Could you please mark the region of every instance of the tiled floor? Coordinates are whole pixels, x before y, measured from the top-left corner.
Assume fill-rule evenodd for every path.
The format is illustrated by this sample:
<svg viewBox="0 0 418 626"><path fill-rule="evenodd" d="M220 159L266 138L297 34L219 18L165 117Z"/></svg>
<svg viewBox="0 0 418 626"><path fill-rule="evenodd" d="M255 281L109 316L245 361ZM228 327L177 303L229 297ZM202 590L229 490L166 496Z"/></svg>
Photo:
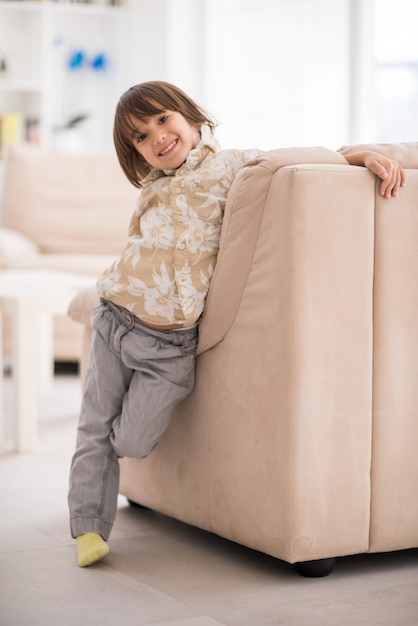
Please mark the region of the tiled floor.
<svg viewBox="0 0 418 626"><path fill-rule="evenodd" d="M79 399L79 380L74 376L56 376L54 391L41 403L40 438L36 452L23 455L9 453L0 455L0 626L74 626L78 625L155 626L271 626L276 625L317 626L416 626L418 622L418 549L383 555L366 555L340 559L330 578L308 579L297 576L291 566L172 520L151 511L132 508L121 497L117 521L110 543L111 552L100 564L84 569L77 568L75 546L68 532L66 497L69 464L74 445Z"/></svg>

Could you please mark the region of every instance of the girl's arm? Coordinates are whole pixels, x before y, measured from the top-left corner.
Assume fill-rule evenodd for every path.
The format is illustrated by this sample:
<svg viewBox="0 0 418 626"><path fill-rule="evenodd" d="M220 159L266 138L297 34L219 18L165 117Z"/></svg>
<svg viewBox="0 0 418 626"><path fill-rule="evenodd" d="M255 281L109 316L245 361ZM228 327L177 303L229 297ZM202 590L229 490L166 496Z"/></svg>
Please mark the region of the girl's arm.
<svg viewBox="0 0 418 626"><path fill-rule="evenodd" d="M351 165L358 165L367 167L373 173L383 180L380 187L380 194L386 198L396 197L400 187L406 186L406 179L404 169L400 166L398 162L373 151L364 151L351 154L345 154L344 156Z"/></svg>

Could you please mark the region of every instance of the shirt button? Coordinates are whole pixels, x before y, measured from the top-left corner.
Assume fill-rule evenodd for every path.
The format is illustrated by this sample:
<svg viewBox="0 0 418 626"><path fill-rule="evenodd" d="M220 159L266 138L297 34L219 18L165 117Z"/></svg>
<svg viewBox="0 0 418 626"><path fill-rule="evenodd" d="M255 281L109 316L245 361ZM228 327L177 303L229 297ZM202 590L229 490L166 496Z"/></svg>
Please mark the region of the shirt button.
<svg viewBox="0 0 418 626"><path fill-rule="evenodd" d="M181 243L183 244L179 244L179 248L182 250L185 249L185 244Z"/></svg>
<svg viewBox="0 0 418 626"><path fill-rule="evenodd" d="M183 218L184 217L180 216L179 215L178 220L181 224L183 222Z"/></svg>
<svg viewBox="0 0 418 626"><path fill-rule="evenodd" d="M176 188L176 193L179 194L181 193L181 188L179 187Z"/></svg>

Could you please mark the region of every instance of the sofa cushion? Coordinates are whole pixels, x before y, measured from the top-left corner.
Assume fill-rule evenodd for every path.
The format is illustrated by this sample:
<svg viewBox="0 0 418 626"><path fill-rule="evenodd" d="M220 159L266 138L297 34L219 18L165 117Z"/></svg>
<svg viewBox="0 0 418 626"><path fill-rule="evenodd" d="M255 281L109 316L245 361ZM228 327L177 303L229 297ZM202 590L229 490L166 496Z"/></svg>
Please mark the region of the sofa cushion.
<svg viewBox="0 0 418 626"><path fill-rule="evenodd" d="M0 228L0 267L3 268L7 267L10 262L18 261L23 258L27 257L31 257L39 253L39 248L34 242L24 235L14 230L7 228Z"/></svg>
<svg viewBox="0 0 418 626"><path fill-rule="evenodd" d="M45 152L36 147L24 144L15 146L9 151L5 169L3 207L3 225L20 232L31 240L45 253L119 254L126 239L129 223L139 192L127 181L114 154L84 154L78 158L73 154L57 154Z"/></svg>

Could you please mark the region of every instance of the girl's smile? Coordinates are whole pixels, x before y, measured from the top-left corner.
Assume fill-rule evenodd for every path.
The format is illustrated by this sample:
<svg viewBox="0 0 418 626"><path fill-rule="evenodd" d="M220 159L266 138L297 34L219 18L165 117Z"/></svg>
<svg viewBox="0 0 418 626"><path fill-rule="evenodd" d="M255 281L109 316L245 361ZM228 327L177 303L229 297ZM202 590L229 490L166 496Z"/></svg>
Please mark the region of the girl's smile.
<svg viewBox="0 0 418 626"><path fill-rule="evenodd" d="M196 147L200 139L197 129L187 121L185 117L178 112L170 111L165 111L142 120L135 120L136 132L132 139L133 146L151 167L162 169L176 169L183 164L191 150Z"/></svg>
<svg viewBox="0 0 418 626"><path fill-rule="evenodd" d="M159 154L161 155L159 156L164 156L170 152L177 144L177 140L172 141L167 147L163 148Z"/></svg>

